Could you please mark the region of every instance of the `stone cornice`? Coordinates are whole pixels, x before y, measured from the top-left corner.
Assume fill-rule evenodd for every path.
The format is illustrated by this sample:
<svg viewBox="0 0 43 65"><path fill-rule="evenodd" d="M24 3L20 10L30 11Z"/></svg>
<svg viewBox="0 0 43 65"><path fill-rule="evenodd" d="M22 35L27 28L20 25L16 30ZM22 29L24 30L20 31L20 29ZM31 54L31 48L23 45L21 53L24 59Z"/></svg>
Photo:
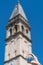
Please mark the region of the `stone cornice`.
<svg viewBox="0 0 43 65"><path fill-rule="evenodd" d="M27 59L25 58L21 55L19 55L17 56L12 58L6 61L3 62L6 63L12 61L10 60L17 59L18 57L22 57L25 61Z"/></svg>
<svg viewBox="0 0 43 65"><path fill-rule="evenodd" d="M19 32L21 31L17 32L13 35L12 35L5 39L6 42L13 38L14 38L18 35L20 34L30 42L32 43L32 41L25 35L21 32Z"/></svg>

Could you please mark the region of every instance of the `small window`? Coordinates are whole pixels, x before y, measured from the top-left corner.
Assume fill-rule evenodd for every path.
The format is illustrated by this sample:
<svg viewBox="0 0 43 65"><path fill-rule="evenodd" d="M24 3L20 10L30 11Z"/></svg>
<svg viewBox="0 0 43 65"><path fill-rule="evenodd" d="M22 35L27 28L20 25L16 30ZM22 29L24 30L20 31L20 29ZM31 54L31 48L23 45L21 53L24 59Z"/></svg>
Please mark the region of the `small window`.
<svg viewBox="0 0 43 65"><path fill-rule="evenodd" d="M15 25L15 29L17 33L17 25Z"/></svg>
<svg viewBox="0 0 43 65"><path fill-rule="evenodd" d="M24 50L21 52L24 53Z"/></svg>
<svg viewBox="0 0 43 65"><path fill-rule="evenodd" d="M10 56L10 53L7 55Z"/></svg>
<svg viewBox="0 0 43 65"><path fill-rule="evenodd" d="M16 54L16 49L15 52Z"/></svg>
<svg viewBox="0 0 43 65"><path fill-rule="evenodd" d="M14 53L15 53L16 56L16 49Z"/></svg>
<svg viewBox="0 0 43 65"><path fill-rule="evenodd" d="M12 29L10 29L10 35L12 35Z"/></svg>
<svg viewBox="0 0 43 65"><path fill-rule="evenodd" d="M27 43L27 41L23 41L26 43Z"/></svg>
<svg viewBox="0 0 43 65"><path fill-rule="evenodd" d="M8 55L10 60L10 53Z"/></svg>

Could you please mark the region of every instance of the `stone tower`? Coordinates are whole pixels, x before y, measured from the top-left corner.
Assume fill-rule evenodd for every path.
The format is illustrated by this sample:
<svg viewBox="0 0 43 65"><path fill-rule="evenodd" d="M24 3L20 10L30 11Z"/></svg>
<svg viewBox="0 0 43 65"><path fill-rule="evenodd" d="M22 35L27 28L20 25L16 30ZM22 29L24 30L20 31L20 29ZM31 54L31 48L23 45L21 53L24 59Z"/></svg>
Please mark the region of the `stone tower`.
<svg viewBox="0 0 43 65"><path fill-rule="evenodd" d="M7 32L6 33L6 38L5 42L6 40L5 51L5 56L4 65L40 65L40 64L37 59L37 58L32 52L32 43L30 34L31 28L29 24L28 23L28 19L27 19L25 14L20 3L18 2L15 7L11 16L8 22L8 25L6 27ZM31 60L30 62L29 60L30 58ZM28 59L28 62L27 60Z"/></svg>

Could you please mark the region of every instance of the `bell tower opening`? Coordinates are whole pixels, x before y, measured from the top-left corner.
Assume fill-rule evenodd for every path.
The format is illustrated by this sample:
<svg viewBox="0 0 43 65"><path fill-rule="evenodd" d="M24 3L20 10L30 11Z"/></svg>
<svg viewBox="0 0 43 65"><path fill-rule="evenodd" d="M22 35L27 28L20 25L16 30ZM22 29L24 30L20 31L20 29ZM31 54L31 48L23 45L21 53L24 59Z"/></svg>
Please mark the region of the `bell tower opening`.
<svg viewBox="0 0 43 65"><path fill-rule="evenodd" d="M15 25L15 29L17 33L17 25Z"/></svg>
<svg viewBox="0 0 43 65"><path fill-rule="evenodd" d="M24 32L24 28L22 24L21 28L22 26L22 32Z"/></svg>

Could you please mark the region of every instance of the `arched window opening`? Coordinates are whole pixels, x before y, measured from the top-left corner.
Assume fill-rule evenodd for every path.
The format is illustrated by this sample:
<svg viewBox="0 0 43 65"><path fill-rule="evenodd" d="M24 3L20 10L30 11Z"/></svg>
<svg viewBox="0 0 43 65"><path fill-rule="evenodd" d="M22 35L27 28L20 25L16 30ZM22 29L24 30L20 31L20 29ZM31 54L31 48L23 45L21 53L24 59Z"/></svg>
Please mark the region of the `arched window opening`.
<svg viewBox="0 0 43 65"><path fill-rule="evenodd" d="M12 35L12 29L10 29L10 35Z"/></svg>
<svg viewBox="0 0 43 65"><path fill-rule="evenodd" d="M25 59L28 61L26 62L30 62L34 60L31 56L30 58Z"/></svg>
<svg viewBox="0 0 43 65"><path fill-rule="evenodd" d="M17 33L17 25L15 25L15 29Z"/></svg>
<svg viewBox="0 0 43 65"><path fill-rule="evenodd" d="M24 32L24 27L22 25L22 32Z"/></svg>

